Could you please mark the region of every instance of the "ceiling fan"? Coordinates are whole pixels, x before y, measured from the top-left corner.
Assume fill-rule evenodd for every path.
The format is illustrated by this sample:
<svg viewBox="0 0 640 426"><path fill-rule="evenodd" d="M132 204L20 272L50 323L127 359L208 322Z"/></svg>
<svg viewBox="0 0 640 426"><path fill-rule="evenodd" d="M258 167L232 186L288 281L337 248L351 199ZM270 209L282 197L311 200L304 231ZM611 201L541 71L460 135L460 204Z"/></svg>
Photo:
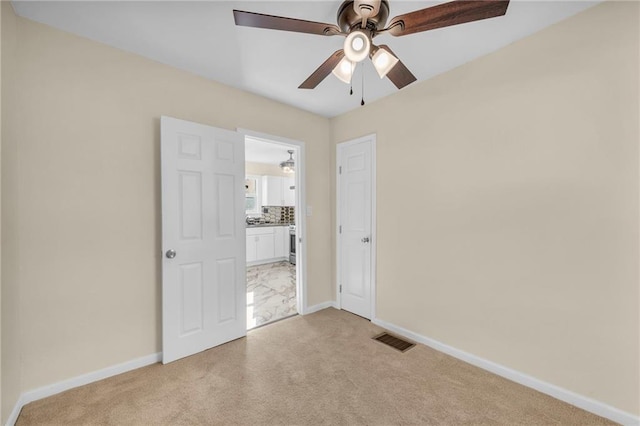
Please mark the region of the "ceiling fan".
<svg viewBox="0 0 640 426"><path fill-rule="evenodd" d="M385 27L389 13L389 0L345 0L338 10L336 25L238 10L234 10L235 25L313 34L325 36L341 35L346 37L343 49L337 50L300 85L299 89L313 89L331 73L346 83L350 83L356 64L369 57L381 79L387 76L399 90L417 79L387 45L373 45L373 39L379 35L388 34L395 36L402 36L444 27L501 16L506 13L509 0L458 0L418 10L391 18L389 25Z"/></svg>

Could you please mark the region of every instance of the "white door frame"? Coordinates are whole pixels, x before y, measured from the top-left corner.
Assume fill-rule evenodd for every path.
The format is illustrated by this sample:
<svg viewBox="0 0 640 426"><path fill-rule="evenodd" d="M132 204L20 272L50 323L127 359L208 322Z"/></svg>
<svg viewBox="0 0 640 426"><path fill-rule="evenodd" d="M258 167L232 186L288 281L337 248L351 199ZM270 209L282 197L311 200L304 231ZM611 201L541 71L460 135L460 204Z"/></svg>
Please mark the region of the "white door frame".
<svg viewBox="0 0 640 426"><path fill-rule="evenodd" d="M370 320L373 321L376 317L376 294L377 246L377 222L376 213L377 209L376 194L377 169L376 168L376 133L336 144L336 165L335 169L336 183L336 278L336 297L338 309L342 309L342 295L340 291L341 261L341 243L339 227L341 223L341 210L340 169L342 150L348 146L368 141L371 145L371 158L372 176L371 187L372 195L371 228L371 314Z"/></svg>
<svg viewBox="0 0 640 426"><path fill-rule="evenodd" d="M297 302L296 306L297 310L300 315L305 315L308 309L307 300L307 257L306 206L306 165L305 144L304 142L237 127L237 132L246 136L250 136L271 143L277 143L295 148L297 151L295 181L295 185L296 189L295 193L296 201L295 216L297 245L296 250L296 282Z"/></svg>

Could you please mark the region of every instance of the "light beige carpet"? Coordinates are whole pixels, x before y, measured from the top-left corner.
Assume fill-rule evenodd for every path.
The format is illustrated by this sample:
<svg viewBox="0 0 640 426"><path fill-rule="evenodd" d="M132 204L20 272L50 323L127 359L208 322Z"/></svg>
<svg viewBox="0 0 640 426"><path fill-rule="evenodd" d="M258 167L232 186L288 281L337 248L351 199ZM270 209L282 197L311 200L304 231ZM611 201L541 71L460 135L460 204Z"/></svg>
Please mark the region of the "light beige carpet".
<svg viewBox="0 0 640 426"><path fill-rule="evenodd" d="M359 317L332 308L311 315L294 317L251 331L247 337L164 366L156 364L25 405L18 420L18 426L50 424L178 425L182 424L303 425L307 424L354 425L438 424L443 425L478 424L523 425L578 425L611 424L606 420L421 345L402 353L370 339L382 329Z"/></svg>

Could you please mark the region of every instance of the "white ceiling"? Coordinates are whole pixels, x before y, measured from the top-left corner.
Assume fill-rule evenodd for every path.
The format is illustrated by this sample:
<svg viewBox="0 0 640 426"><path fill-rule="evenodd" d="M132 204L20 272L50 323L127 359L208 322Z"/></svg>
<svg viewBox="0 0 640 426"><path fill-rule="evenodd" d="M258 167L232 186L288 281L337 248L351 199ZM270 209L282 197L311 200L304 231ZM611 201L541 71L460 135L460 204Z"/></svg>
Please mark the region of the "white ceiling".
<svg viewBox="0 0 640 426"><path fill-rule="evenodd" d="M237 9L335 24L340 0L304 1L86 1L41 1L21 0L12 2L18 15L73 33L245 90L328 117L336 116L360 106L361 80L359 70L354 79L354 96L349 96L349 87L330 74L315 90L296 89L325 59L342 46L343 38L339 36L329 37L235 26L232 11ZM600 1L512 1L505 16L397 38L387 35L376 38L376 44L388 44L419 80L423 81L500 48L592 6ZM369 61L364 61L365 101L370 102L397 92L395 87L388 79L380 80ZM390 17L437 4L443 1L390 0Z"/></svg>
<svg viewBox="0 0 640 426"><path fill-rule="evenodd" d="M247 137L245 140L245 161L249 162L262 163L274 165L278 165L282 162L289 158L288 150L293 148L277 144L271 143L258 139ZM296 159L296 154L294 153L293 158Z"/></svg>

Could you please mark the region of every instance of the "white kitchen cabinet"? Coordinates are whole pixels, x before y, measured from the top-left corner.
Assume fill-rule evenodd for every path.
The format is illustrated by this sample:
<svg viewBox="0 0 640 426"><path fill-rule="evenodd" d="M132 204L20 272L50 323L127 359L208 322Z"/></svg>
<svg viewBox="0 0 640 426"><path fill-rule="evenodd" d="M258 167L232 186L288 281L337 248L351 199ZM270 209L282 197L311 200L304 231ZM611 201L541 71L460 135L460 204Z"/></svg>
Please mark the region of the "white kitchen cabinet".
<svg viewBox="0 0 640 426"><path fill-rule="evenodd" d="M282 177L276 176L262 176L262 206L282 206L284 201L283 194L283 190Z"/></svg>
<svg viewBox="0 0 640 426"><path fill-rule="evenodd" d="M295 206L295 177L283 177L283 206Z"/></svg>
<svg viewBox="0 0 640 426"><path fill-rule="evenodd" d="M262 176L262 206L295 206L295 189L291 189L295 184L295 177L268 176Z"/></svg>
<svg viewBox="0 0 640 426"><path fill-rule="evenodd" d="M281 226L275 228L275 257L279 258L281 257L285 257L289 254L285 250L285 240L288 235L288 227ZM285 230L286 232L287 235L285 235Z"/></svg>
<svg viewBox="0 0 640 426"><path fill-rule="evenodd" d="M255 228L247 228L246 232L247 262L254 262L266 259L275 258L274 227L257 227Z"/></svg>
<svg viewBox="0 0 640 426"><path fill-rule="evenodd" d="M253 262L257 260L257 241L258 237L254 235L246 235L246 262Z"/></svg>
<svg viewBox="0 0 640 426"><path fill-rule="evenodd" d="M274 233L268 234L260 235L257 241L257 260L261 260L275 258L275 237Z"/></svg>
<svg viewBox="0 0 640 426"><path fill-rule="evenodd" d="M279 260L288 259L288 240L289 234L287 226L275 226L271 227L258 227L246 229L246 254L247 262L254 264L266 263Z"/></svg>

